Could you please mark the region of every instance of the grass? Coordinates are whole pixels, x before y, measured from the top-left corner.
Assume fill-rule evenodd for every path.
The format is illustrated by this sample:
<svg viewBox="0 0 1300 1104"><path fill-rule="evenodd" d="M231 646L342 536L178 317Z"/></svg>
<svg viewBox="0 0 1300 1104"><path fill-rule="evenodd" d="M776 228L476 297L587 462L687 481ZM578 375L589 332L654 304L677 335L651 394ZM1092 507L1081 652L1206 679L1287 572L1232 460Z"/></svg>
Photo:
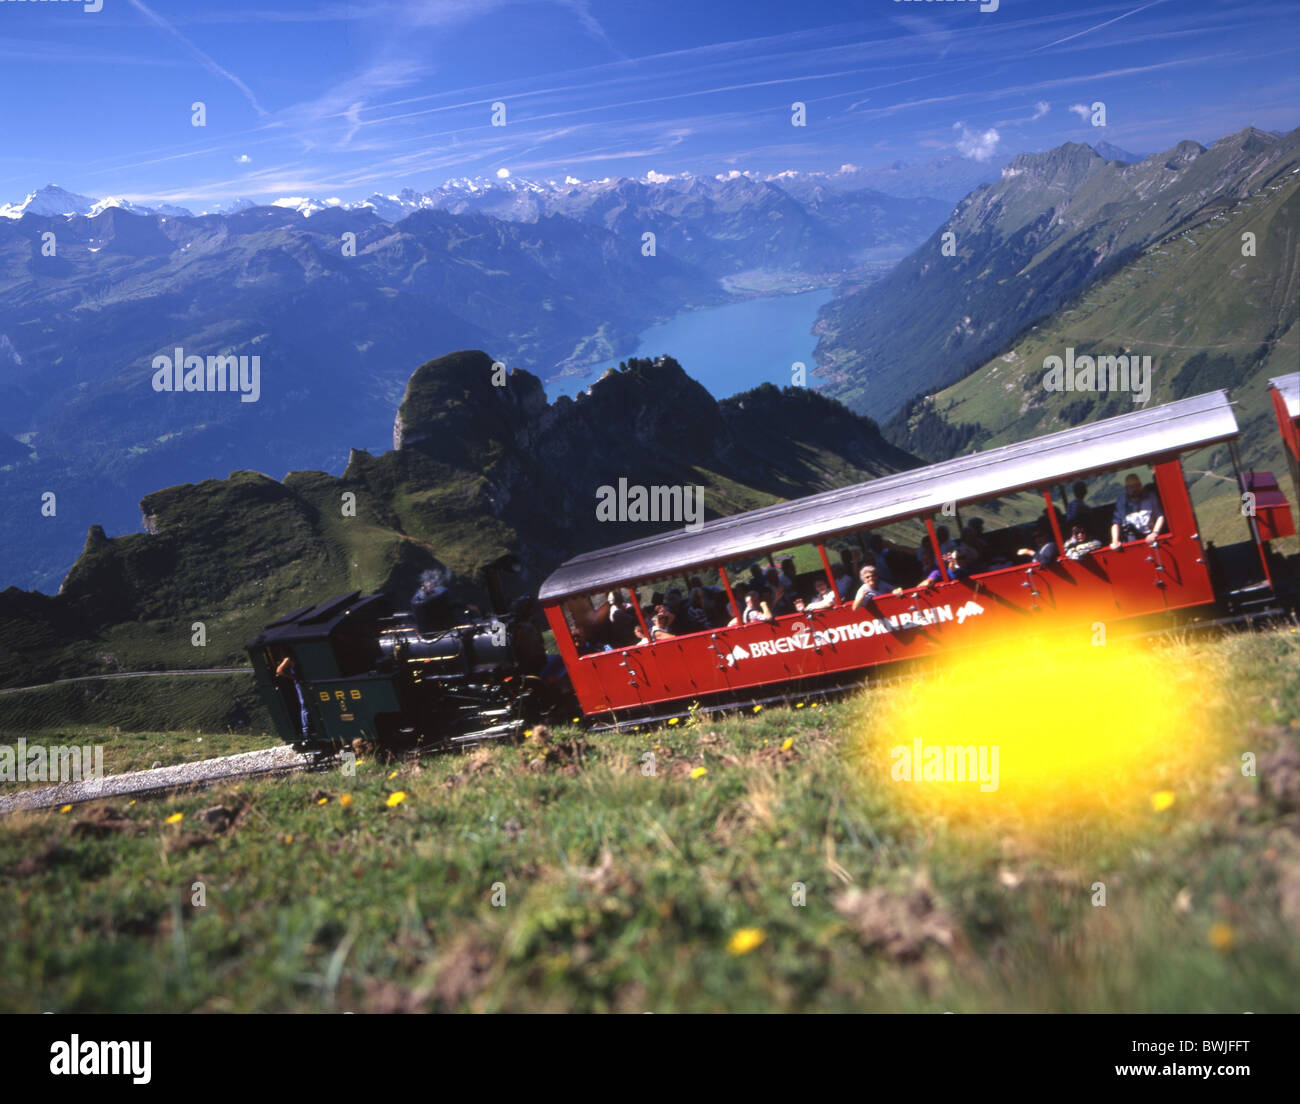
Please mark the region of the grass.
<svg viewBox="0 0 1300 1104"><path fill-rule="evenodd" d="M0 1009L12 1011L1078 1011L1295 1012L1300 965L1300 632L1285 630L1161 643L1169 663L1210 665L1221 680L1201 696L1216 736L1205 748L1211 764L1170 762L1061 819L992 818L907 800L873 758L893 740L880 726L906 688L882 688L830 706L807 704L599 737L569 728L537 733L518 747L490 747L399 766L364 757L351 777L338 773L245 783L156 801L117 801L60 812L18 814L0 824ZM1148 790L1175 794L1172 806L1156 811ZM1258 777L1242 776L1241 753L1257 756ZM1094 904L1097 881L1106 883L1106 907Z"/></svg>

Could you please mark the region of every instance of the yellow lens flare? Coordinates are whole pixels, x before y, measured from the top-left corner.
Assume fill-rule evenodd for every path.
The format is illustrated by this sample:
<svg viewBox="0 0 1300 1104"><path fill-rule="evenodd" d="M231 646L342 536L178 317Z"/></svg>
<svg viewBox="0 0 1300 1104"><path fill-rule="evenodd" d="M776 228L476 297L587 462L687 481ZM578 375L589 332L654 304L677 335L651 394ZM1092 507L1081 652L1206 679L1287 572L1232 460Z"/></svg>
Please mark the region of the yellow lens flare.
<svg viewBox="0 0 1300 1104"><path fill-rule="evenodd" d="M1098 647L1094 632L1030 634L942 657L927 673L864 696L860 735L863 764L901 803L953 817L1007 827L1007 822L1056 823L1081 814L1102 813L1113 825L1170 817L1173 804L1208 779L1225 738L1214 718L1223 691L1215 672L1188 643L1113 637Z"/></svg>

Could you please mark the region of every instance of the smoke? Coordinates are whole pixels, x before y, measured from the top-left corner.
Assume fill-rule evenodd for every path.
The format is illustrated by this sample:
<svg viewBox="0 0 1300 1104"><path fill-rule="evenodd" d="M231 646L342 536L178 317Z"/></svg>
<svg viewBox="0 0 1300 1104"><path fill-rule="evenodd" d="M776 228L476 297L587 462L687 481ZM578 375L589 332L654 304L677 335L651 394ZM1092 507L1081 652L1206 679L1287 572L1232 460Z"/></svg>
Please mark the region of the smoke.
<svg viewBox="0 0 1300 1104"><path fill-rule="evenodd" d="M441 569L428 569L420 574L419 580L422 587L426 586L435 588L444 586L446 582L447 574L445 570Z"/></svg>

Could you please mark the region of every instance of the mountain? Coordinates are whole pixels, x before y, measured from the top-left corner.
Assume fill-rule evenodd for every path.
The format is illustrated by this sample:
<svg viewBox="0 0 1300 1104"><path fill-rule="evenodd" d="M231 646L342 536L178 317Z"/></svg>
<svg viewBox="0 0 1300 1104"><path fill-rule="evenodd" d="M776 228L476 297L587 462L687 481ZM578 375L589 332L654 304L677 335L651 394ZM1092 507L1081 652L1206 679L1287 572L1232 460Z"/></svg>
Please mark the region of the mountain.
<svg viewBox="0 0 1300 1104"><path fill-rule="evenodd" d="M1300 165L1300 129L1281 137L1249 128L1206 147L1189 141L1130 166L1102 158L1091 147L1070 142L1044 154L1021 154L1007 166L996 184L982 186L965 199L927 242L876 283L832 301L821 311L817 356L828 381L826 389L858 411L887 419L915 394L931 392L957 380L1005 348L1020 332L1054 312L1070 299L1123 266L1154 243L1209 218ZM944 255L945 233L953 247L954 256Z"/></svg>
<svg viewBox="0 0 1300 1104"><path fill-rule="evenodd" d="M0 432L28 443L27 453L0 452L0 495L28 502L54 489L58 511L34 529L15 511L0 514L3 581L52 588L64 574L92 520L117 533L131 528L140 496L163 482L224 476L235 463L280 473L300 467L341 471L347 453L334 443L348 435L370 447L383 440L406 374L393 366L415 363L428 348L487 347L508 364L550 378L568 367L613 359L635 349L640 331L692 308L722 304L734 293L830 282L907 254L948 211L944 203L856 191L811 194L801 203L773 184L736 175L542 185L517 179L449 182L435 197L409 192L356 205L302 196L200 217L150 214L46 188L0 226ZM261 393L251 402L221 394L153 391L154 359L179 349L187 356L259 356ZM653 258L642 253L646 232L658 235Z"/></svg>
<svg viewBox="0 0 1300 1104"><path fill-rule="evenodd" d="M1088 143L1094 151L1107 160L1118 161L1132 163L1143 160L1146 155L1135 154L1105 141Z"/></svg>
<svg viewBox="0 0 1300 1104"><path fill-rule="evenodd" d="M317 471L291 472L281 483L253 471L155 491L140 502L145 532L109 539L100 525L91 526L81 554L56 596L10 589L0 592L0 682L27 685L63 674L242 662L244 643L275 616L348 589L383 589L404 604L423 569L444 568L454 589L482 601L475 578L482 565L510 550L524 561L517 593L530 593L563 558L669 528L666 524L607 522L596 518L597 488L624 478L636 485L702 485L705 516L711 518L914 466L915 459L884 440L875 424L810 390L770 386L717 403L670 358L635 360L605 376L578 398L547 403L540 379L515 369L496 387L491 355L468 350L427 362L411 376L397 410L393 450L377 455L353 449L341 477ZM188 646L193 620L204 620L209 642L201 653ZM355 494L356 516L346 516L341 505L346 492Z"/></svg>
<svg viewBox="0 0 1300 1104"><path fill-rule="evenodd" d="M301 467L341 468L348 455L338 440L383 443L407 374L394 366L417 362L428 347L488 346L509 365L551 370L581 350L599 360L633 347L639 331L688 307L723 302L726 296L711 277L664 252L650 265L640 253L640 241L553 215L528 224L424 210L392 226L367 211L325 211L306 219L283 208L259 207L226 216L180 219L141 217L113 207L93 217L0 220L0 432L27 440L33 456L0 466L0 498L25 503L54 490L58 512L34 528L20 511L0 511L5 580L52 587L63 574L92 520L119 532L134 527L140 495L164 483L208 478L242 465L280 472ZM154 391L154 358L179 349L189 356L258 356L260 377L256 402L224 393ZM42 234L55 234L56 255L42 256ZM346 234L355 234L355 256L345 255Z"/></svg>
<svg viewBox="0 0 1300 1104"><path fill-rule="evenodd" d="M108 197L100 200L96 200L69 192L55 185L51 184L28 195L23 202L0 205L0 216L18 220L28 214L50 217L57 216L84 216L93 217L110 208L117 208L141 215L156 214L171 217L193 217L192 211L172 205L143 206L122 198Z"/></svg>
<svg viewBox="0 0 1300 1104"><path fill-rule="evenodd" d="M1230 388L1241 430L1240 454L1243 465L1280 474L1287 470L1267 390L1267 379L1300 369L1300 260L1300 169L1300 165L1258 186L1244 199L1150 246L1121 268L1018 337L1008 348L953 385L911 402L886 427L886 436L931 461L1041 435L1135 409L1132 395L1121 393L1048 391L1042 386L1045 358L1073 349L1076 355L1149 355L1152 359L1150 403L1163 403L1217 388ZM1193 499L1210 507L1197 514L1211 539L1241 540L1239 504L1225 448L1187 464ZM1254 235L1255 256L1242 256L1244 234Z"/></svg>

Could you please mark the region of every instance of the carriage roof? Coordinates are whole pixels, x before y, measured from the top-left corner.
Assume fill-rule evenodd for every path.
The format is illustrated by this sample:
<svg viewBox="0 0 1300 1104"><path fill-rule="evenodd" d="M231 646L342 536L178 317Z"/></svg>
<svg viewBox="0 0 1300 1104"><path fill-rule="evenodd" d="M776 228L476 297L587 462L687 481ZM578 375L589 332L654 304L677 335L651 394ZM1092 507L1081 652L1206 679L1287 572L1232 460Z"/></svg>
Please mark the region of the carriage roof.
<svg viewBox="0 0 1300 1104"><path fill-rule="evenodd" d="M659 578L715 563L725 563L781 548L938 510L943 504L989 498L1160 455L1175 454L1237 436L1238 428L1226 392L1219 390L866 482L710 521L694 532L677 529L577 556L562 564L542 585L538 597L545 602L639 580Z"/></svg>

